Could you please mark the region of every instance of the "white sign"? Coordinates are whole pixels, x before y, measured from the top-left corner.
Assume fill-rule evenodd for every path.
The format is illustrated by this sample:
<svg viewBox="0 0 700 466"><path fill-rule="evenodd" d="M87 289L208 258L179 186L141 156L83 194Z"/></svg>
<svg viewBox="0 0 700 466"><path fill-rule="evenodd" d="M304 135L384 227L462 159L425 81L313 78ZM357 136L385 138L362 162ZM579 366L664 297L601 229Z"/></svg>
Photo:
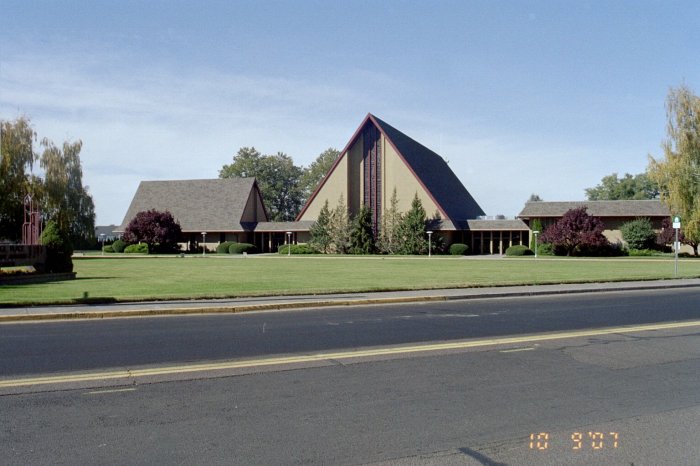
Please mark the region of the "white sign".
<svg viewBox="0 0 700 466"><path fill-rule="evenodd" d="M675 216L673 219L673 223L672 227L675 229L680 229L681 227L681 220L679 216Z"/></svg>

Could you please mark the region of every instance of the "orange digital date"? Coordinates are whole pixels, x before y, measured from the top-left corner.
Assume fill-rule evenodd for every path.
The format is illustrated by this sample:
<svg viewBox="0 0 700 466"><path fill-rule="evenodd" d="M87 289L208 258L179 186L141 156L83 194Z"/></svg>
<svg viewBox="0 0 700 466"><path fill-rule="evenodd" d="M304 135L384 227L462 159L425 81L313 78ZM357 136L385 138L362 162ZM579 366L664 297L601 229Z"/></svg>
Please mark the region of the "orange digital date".
<svg viewBox="0 0 700 466"><path fill-rule="evenodd" d="M606 448L619 448L619 433L615 432L611 432L605 433L601 432L589 431L587 435L581 432L575 432L570 435L571 449L576 450L588 449L599 450ZM530 433L529 440L529 449L536 450L549 450L551 443L552 437L548 432Z"/></svg>

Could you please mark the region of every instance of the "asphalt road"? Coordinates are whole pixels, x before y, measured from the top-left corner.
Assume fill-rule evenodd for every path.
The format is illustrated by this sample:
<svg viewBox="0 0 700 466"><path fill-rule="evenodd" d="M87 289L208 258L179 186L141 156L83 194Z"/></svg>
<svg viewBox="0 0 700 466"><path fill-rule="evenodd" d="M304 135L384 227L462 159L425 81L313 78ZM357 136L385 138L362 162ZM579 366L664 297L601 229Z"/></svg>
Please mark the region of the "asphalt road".
<svg viewBox="0 0 700 466"><path fill-rule="evenodd" d="M700 454L700 326L569 338L509 347L495 346L451 352L433 352L372 359L340 361L320 367L208 376L154 383L137 380L131 385L70 390L60 385L43 387L41 392L0 393L0 464L283 464L468 465L651 464L697 465ZM691 290L659 291L510 299L228 315L0 325L1 379L59 371L175 363L384 345L699 319L700 292Z"/></svg>
<svg viewBox="0 0 700 466"><path fill-rule="evenodd" d="M0 377L61 372L220 360L280 354L300 353L423 342L464 339L694 319L700 318L700 288L539 297L529 297L378 306L365 306L277 312L262 312L228 315L188 316L82 321L67 321L0 325Z"/></svg>

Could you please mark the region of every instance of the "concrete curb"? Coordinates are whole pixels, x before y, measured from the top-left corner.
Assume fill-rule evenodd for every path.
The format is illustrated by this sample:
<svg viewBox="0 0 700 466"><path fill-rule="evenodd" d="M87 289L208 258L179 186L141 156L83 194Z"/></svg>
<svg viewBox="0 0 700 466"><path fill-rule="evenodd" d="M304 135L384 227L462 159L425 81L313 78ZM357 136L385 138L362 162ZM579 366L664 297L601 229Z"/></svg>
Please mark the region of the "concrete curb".
<svg viewBox="0 0 700 466"><path fill-rule="evenodd" d="M300 302L265 303L248 305L169 308L134 309L109 311L75 312L0 315L0 323L60 320L72 320L114 318L166 316L171 315L224 314L230 314L257 311L267 311L312 308L392 304L447 301L500 298L610 292L639 291L647 290L697 288L700 284L675 284L671 283L663 284L620 286L610 287L610 283L601 283L599 287L585 288L578 288L574 287L558 289L540 289L534 285L532 290L504 291L497 291L481 294L435 295L355 299L336 299Z"/></svg>

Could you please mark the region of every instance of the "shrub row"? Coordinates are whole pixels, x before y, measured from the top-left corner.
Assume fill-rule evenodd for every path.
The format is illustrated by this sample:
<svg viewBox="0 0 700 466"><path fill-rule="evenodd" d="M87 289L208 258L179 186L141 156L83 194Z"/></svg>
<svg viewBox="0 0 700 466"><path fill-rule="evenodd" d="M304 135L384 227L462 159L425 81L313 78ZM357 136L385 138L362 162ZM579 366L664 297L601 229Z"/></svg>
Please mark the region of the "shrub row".
<svg viewBox="0 0 700 466"><path fill-rule="evenodd" d="M125 247L124 252L125 253L133 253L148 254L149 252L148 244L144 243L139 243L141 244L132 244Z"/></svg>
<svg viewBox="0 0 700 466"><path fill-rule="evenodd" d="M307 244L292 244L289 252L289 245L281 245L278 249L279 254L283 254L282 255L291 253L292 254L316 254L319 252L311 246Z"/></svg>
<svg viewBox="0 0 700 466"><path fill-rule="evenodd" d="M449 254L452 255L467 255L469 252L469 247L465 244L459 243L455 243L450 246L449 250Z"/></svg>
<svg viewBox="0 0 700 466"><path fill-rule="evenodd" d="M506 249L505 254L507 256L529 256L534 255L534 252L525 245L515 245Z"/></svg>
<svg viewBox="0 0 700 466"><path fill-rule="evenodd" d="M255 245L248 243L234 243L229 246L229 251L228 249L229 254L243 254L241 253L253 254L257 252L257 249Z"/></svg>

